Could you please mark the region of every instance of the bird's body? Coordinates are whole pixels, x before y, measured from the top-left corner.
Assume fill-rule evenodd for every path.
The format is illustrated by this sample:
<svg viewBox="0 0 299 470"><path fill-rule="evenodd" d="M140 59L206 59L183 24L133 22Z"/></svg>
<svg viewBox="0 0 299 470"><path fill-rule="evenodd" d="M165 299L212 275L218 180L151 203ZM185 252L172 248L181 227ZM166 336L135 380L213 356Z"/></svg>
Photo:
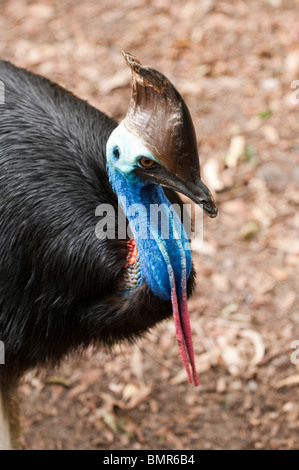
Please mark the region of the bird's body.
<svg viewBox="0 0 299 470"><path fill-rule="evenodd" d="M0 108L0 284L0 325L1 339L5 345L6 362L22 369L42 364L47 360L57 360L71 348L101 342L110 345L117 341L133 338L171 314L171 305L155 296L145 284L125 295L117 289L123 275L127 254L127 240L99 240L94 233L98 218L94 215L97 205L110 203L118 211L118 201L107 176L105 150L107 140L117 125L113 120L57 85L5 62L0 62L0 75L5 84L5 105Z"/></svg>
<svg viewBox="0 0 299 470"><path fill-rule="evenodd" d="M93 344L105 344L109 346L124 340L132 340L172 314L174 301L171 295L164 297L146 282L146 276L131 289L122 289L128 279L127 260L129 253L128 239L98 239L95 230L98 220L95 209L102 204L110 204L118 214L118 195L108 178L112 163L108 169L106 151L109 147L109 139L118 126L116 122L56 84L4 61L0 61L0 78L5 88L5 101L0 106L0 338L5 347L5 365L0 365L0 390L4 407L12 409L13 389L20 375L30 368L59 361L67 352ZM176 278L185 263L187 287L183 293L178 292L179 298L191 294L194 283L194 272L189 254L174 273ZM159 189L168 202L182 204L173 189ZM139 253L140 263L149 263L150 257ZM150 186L157 186L152 181L145 191L151 192Z"/></svg>

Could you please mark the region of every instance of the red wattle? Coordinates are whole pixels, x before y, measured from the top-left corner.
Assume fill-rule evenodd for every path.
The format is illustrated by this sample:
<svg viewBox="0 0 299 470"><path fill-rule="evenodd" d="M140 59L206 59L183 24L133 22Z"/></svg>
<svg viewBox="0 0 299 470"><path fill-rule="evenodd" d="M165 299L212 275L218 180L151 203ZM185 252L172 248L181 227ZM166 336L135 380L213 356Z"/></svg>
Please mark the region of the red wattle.
<svg viewBox="0 0 299 470"><path fill-rule="evenodd" d="M195 387L199 385L198 377L195 364L193 346L192 342L191 331L187 301L186 291L184 290L182 293L182 299L179 307L175 285L172 285L171 292L171 297L175 327L176 332L176 336L179 348L181 358L187 373L189 383L194 383ZM191 365L192 371L192 378L191 375L189 365L189 360Z"/></svg>

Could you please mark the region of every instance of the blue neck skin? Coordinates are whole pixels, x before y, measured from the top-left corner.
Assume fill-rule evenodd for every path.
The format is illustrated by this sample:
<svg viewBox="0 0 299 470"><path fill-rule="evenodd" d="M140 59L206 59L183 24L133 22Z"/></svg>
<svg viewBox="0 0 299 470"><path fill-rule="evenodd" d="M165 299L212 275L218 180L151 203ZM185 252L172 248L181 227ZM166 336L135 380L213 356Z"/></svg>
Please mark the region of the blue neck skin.
<svg viewBox="0 0 299 470"><path fill-rule="evenodd" d="M154 158L142 144L137 137L127 131L122 123L114 132L108 141L107 148L107 166L110 182L128 219L137 246L141 276L155 295L164 300L170 300L174 287L180 300L182 291L190 274L192 263L189 242L182 224L177 214L170 209L171 204L165 195L162 187L152 183L143 181L132 173L132 169L136 168L137 160L142 156ZM162 217L169 226L169 230L165 233L160 222L156 223L151 216L151 208L153 204L162 207ZM116 144L120 154L115 158L115 152ZM171 280L173 272L175 287ZM181 283L183 278L185 282Z"/></svg>

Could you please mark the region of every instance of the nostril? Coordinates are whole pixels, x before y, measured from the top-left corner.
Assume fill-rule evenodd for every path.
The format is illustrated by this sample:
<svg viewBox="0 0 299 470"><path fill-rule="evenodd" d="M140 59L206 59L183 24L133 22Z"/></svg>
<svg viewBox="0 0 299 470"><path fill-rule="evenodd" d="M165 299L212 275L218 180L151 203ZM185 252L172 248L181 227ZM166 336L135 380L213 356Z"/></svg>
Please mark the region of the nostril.
<svg viewBox="0 0 299 470"><path fill-rule="evenodd" d="M115 146L117 147L114 147L113 152L113 156L115 160L118 160L120 156L120 151L119 147Z"/></svg>

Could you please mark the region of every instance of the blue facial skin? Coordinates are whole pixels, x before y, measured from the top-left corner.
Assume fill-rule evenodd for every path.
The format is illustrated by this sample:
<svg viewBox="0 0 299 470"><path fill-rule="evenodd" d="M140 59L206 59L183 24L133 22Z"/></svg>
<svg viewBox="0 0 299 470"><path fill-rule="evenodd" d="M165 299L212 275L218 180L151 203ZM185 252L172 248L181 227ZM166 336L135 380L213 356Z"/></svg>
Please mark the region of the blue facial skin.
<svg viewBox="0 0 299 470"><path fill-rule="evenodd" d="M135 135L128 131L123 121L112 133L108 140L106 149L108 174L110 182L120 202L127 217L137 245L141 277L147 284L155 295L164 300L170 300L174 287L179 298L181 297L182 279L188 280L192 266L189 242L182 224L177 214L170 209L171 205L160 186L151 182L142 180L134 174L133 170L139 167L139 160L143 157L149 158L159 163L156 159ZM161 223L155 224L150 216L150 208L152 204L162 205L163 215L169 222L169 235L163 239L161 231ZM173 272L176 286L172 285L171 276ZM136 204L142 205L137 208Z"/></svg>

